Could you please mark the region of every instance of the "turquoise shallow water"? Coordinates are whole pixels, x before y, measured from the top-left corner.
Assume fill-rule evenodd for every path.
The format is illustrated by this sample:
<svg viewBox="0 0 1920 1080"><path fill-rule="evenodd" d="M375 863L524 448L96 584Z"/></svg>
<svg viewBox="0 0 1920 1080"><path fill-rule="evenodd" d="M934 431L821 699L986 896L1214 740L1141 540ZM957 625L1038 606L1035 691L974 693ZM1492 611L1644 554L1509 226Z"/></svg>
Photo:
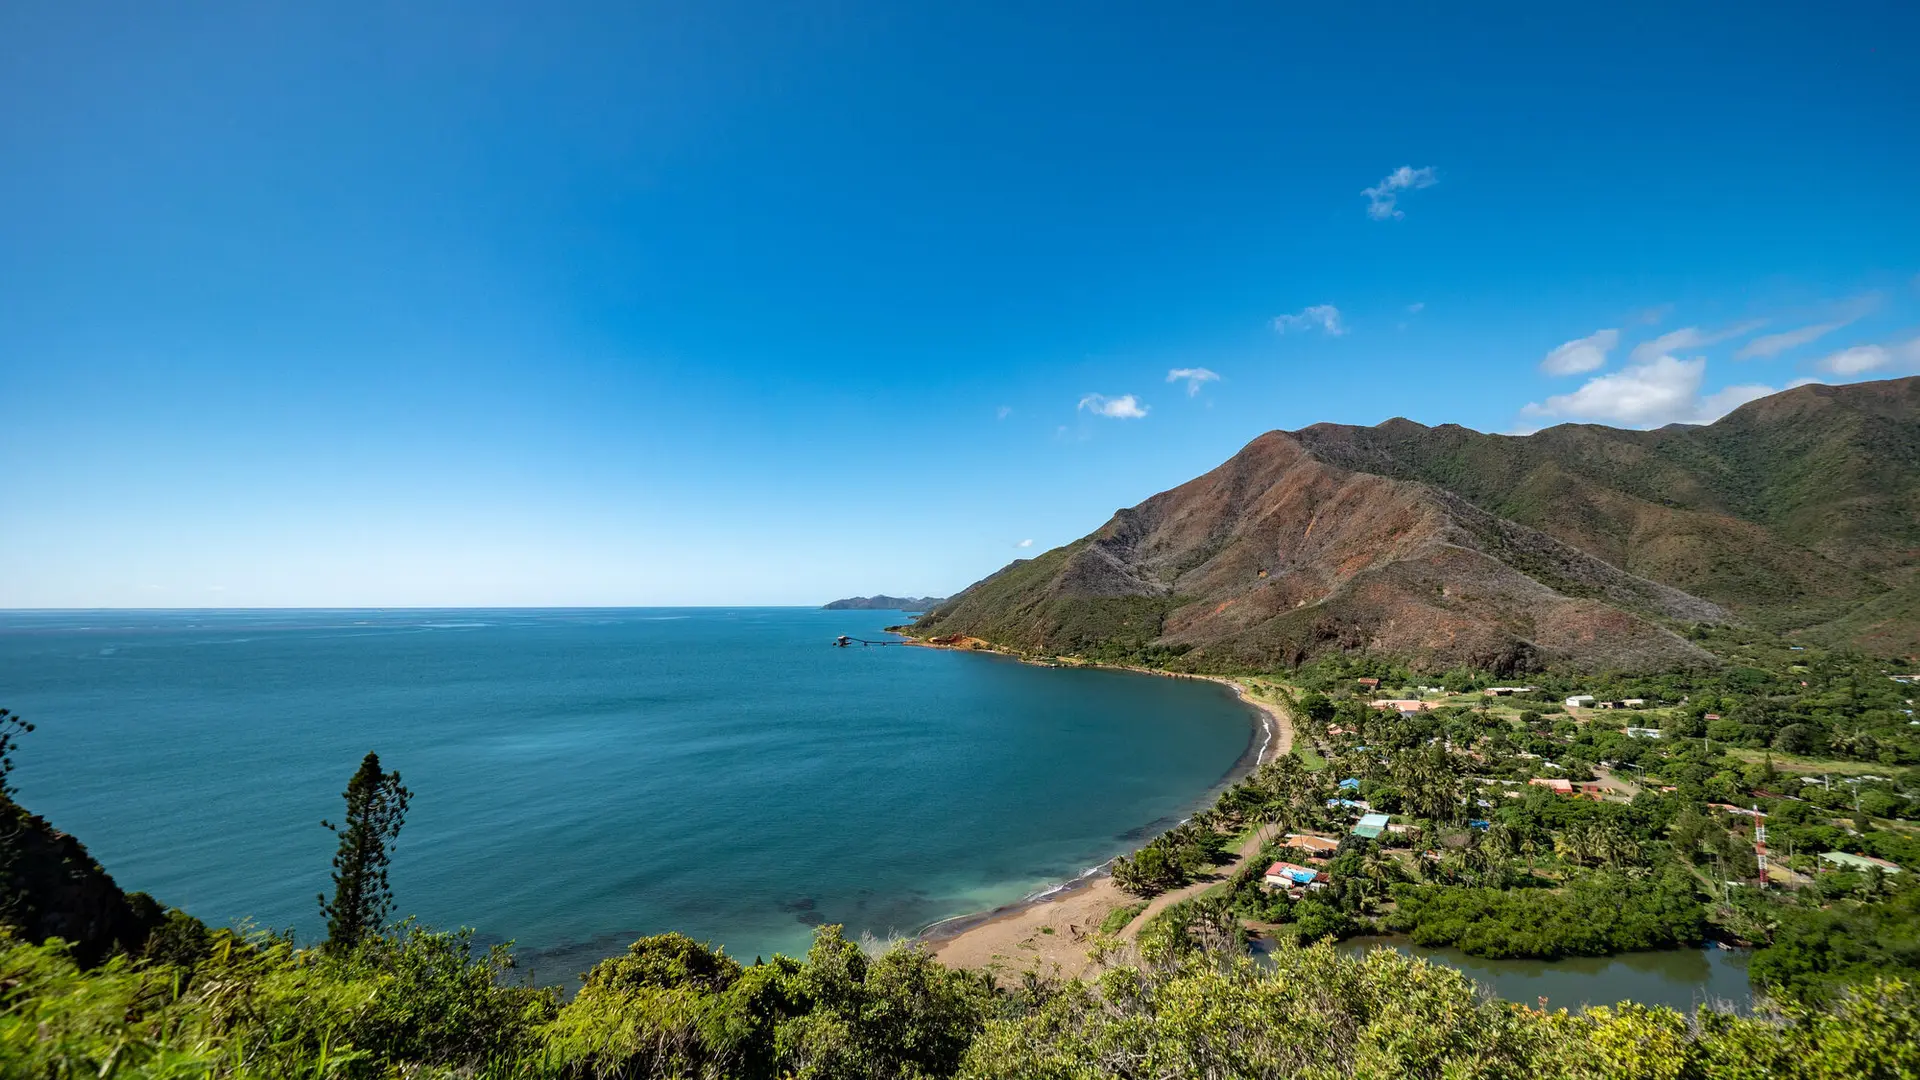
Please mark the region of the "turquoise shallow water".
<svg viewBox="0 0 1920 1080"><path fill-rule="evenodd" d="M344 782L370 748L416 792L392 871L400 909L436 926L473 925L486 940L514 939L542 982L565 978L642 934L677 928L744 957L802 950L819 921L882 937L1009 901L1106 860L1192 809L1250 749L1252 712L1218 685L1113 672L1038 668L991 657L912 648L831 649L838 633L876 638L900 613L786 609L628 609L604 611L0 612L0 704L36 722L15 772L23 802L80 838L119 881L217 924L245 919L311 936L320 929L315 895L327 887L331 838L317 822L338 812Z"/></svg>

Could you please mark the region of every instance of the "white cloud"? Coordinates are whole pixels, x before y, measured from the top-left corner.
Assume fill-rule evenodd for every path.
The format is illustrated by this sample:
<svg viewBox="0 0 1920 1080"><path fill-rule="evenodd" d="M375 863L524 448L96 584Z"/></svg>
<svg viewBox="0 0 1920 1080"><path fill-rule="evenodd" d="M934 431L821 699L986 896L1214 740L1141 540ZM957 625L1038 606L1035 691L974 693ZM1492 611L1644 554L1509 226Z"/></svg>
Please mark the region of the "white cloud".
<svg viewBox="0 0 1920 1080"><path fill-rule="evenodd" d="M1651 428L1673 423L1709 424L1748 402L1819 379L1797 379L1781 389L1762 384L1735 384L1703 396L1701 392L1707 363L1703 357L1684 360L1666 355L1594 378L1575 391L1526 405L1520 412L1525 417L1609 423L1630 427ZM1527 433L1535 429L1527 425L1514 433Z"/></svg>
<svg viewBox="0 0 1920 1080"><path fill-rule="evenodd" d="M1550 375L1569 375L1595 370L1605 365L1608 353L1618 344L1619 333L1618 329L1603 329L1583 338L1568 341L1551 350L1540 362L1540 369Z"/></svg>
<svg viewBox="0 0 1920 1080"><path fill-rule="evenodd" d="M1133 394L1126 394L1111 398L1097 393L1086 394L1079 402L1077 409L1090 411L1098 415L1117 419L1144 418L1147 414L1148 408L1139 404Z"/></svg>
<svg viewBox="0 0 1920 1080"><path fill-rule="evenodd" d="M1891 346L1872 344L1851 347L1831 354L1818 362L1816 366L1821 370L1840 376L1858 375L1891 367L1920 367L1920 336L1906 342Z"/></svg>
<svg viewBox="0 0 1920 1080"><path fill-rule="evenodd" d="M1410 314L1419 314L1426 306L1424 302L1415 302L1407 307L1406 311Z"/></svg>
<svg viewBox="0 0 1920 1080"><path fill-rule="evenodd" d="M1634 426L1652 427L1679 421L1691 421L1696 415L1706 363L1704 359L1683 360L1663 355L1655 360L1591 379L1576 391L1548 398L1544 403L1530 403L1521 410L1524 415L1601 421Z"/></svg>
<svg viewBox="0 0 1920 1080"><path fill-rule="evenodd" d="M1840 375L1858 374L1888 366L1892 360L1891 352L1878 344L1852 347L1832 354L1822 359L1818 366L1823 370Z"/></svg>
<svg viewBox="0 0 1920 1080"><path fill-rule="evenodd" d="M1321 304L1308 307L1297 313L1278 316L1272 321L1276 331L1283 334L1296 331L1310 331L1317 328L1323 331L1329 336L1343 336L1347 331L1338 308L1330 304Z"/></svg>
<svg viewBox="0 0 1920 1080"><path fill-rule="evenodd" d="M1755 320L1712 331L1703 331L1697 327L1688 327L1673 331L1641 343L1632 350L1631 359L1634 363L1648 363L1655 359L1682 350L1699 348L1748 334L1764 325L1764 320Z"/></svg>
<svg viewBox="0 0 1920 1080"><path fill-rule="evenodd" d="M1033 546L1034 540L1029 538L1019 541L1015 546L1018 548L1029 548Z"/></svg>
<svg viewBox="0 0 1920 1080"><path fill-rule="evenodd" d="M1185 380L1190 397L1196 395L1204 383L1221 379L1217 373L1205 368L1177 368L1169 371L1165 380L1170 383Z"/></svg>
<svg viewBox="0 0 1920 1080"><path fill-rule="evenodd" d="M1011 406L1005 405L1000 405L996 411L996 419L1003 420L1010 416L1014 410Z"/></svg>
<svg viewBox="0 0 1920 1080"><path fill-rule="evenodd" d="M1430 187L1438 182L1434 167L1424 167L1417 169L1403 165L1390 173L1375 186L1362 190L1369 200L1368 215L1375 220L1388 220L1404 217L1403 212L1397 208L1396 201L1400 192Z"/></svg>

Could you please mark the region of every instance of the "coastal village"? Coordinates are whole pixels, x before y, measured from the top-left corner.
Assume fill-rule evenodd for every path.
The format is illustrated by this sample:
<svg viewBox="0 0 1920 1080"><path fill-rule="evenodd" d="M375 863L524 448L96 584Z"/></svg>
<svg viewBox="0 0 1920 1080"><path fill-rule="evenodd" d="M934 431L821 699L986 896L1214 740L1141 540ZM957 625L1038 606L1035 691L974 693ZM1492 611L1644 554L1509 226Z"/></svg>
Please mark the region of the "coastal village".
<svg viewBox="0 0 1920 1080"><path fill-rule="evenodd" d="M1112 866L1111 875L930 937L937 954L952 964L1073 976L1116 962L1135 962L1172 942L1238 937L1252 946L1385 934L1475 950L1471 922L1502 919L1498 895L1577 897L1598 881L1629 887L1625 907L1696 908L1697 917L1670 912L1650 937L1570 945L1573 953L1713 941L1728 946L1766 944L1770 905L1820 906L1835 898L1881 896L1919 867L1920 830L1907 770L1745 746L1726 716L1745 706L1605 687L1504 683L1447 686L1378 674L1313 683L1254 676L1235 680L1243 695L1278 721L1283 733L1253 772L1192 819ZM1910 675L1881 672L1903 722L1911 723ZM1536 941L1518 955L1566 955L1567 947ZM1481 906L1471 914L1446 910L1464 895ZM1681 895L1709 897L1704 906L1672 903ZM1486 943L1493 956L1514 953L1509 943Z"/></svg>

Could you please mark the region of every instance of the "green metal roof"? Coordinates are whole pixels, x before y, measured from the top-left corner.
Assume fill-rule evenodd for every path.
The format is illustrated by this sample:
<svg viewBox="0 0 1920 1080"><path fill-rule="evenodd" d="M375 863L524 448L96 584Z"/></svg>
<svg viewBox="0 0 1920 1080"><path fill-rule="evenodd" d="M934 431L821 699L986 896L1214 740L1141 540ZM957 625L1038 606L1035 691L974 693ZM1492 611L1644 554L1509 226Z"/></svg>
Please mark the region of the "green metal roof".
<svg viewBox="0 0 1920 1080"><path fill-rule="evenodd" d="M1863 871L1878 868L1887 873L1900 873L1902 868L1854 854L1836 851L1820 853L1820 859L1849 868Z"/></svg>

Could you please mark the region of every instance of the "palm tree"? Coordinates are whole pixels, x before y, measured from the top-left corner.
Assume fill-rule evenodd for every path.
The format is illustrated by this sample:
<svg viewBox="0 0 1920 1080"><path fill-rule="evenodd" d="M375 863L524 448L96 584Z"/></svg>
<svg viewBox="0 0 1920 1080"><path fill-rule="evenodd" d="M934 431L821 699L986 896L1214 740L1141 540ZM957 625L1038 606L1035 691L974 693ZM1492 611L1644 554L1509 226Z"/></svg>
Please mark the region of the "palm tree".
<svg viewBox="0 0 1920 1080"><path fill-rule="evenodd" d="M1493 867L1493 854L1487 847L1478 833L1469 833L1465 847L1462 850L1462 864L1471 871L1477 884L1483 882L1488 871Z"/></svg>
<svg viewBox="0 0 1920 1080"><path fill-rule="evenodd" d="M1519 847L1518 839L1512 829L1505 824L1496 822L1490 825L1484 834L1482 842L1492 856L1503 861L1513 859Z"/></svg>
<svg viewBox="0 0 1920 1080"><path fill-rule="evenodd" d="M1185 928L1187 941L1210 956L1224 957L1241 954L1243 940L1238 916L1231 908L1229 899L1224 896L1209 896L1193 900L1188 923Z"/></svg>
<svg viewBox="0 0 1920 1080"><path fill-rule="evenodd" d="M1592 830L1587 826L1575 825L1554 835L1554 847L1557 854L1578 866L1584 866L1595 854L1595 844L1596 838Z"/></svg>
<svg viewBox="0 0 1920 1080"><path fill-rule="evenodd" d="M1362 856L1358 875L1373 886L1383 896L1393 883L1401 878L1401 870L1398 861L1386 855L1374 846L1370 846Z"/></svg>
<svg viewBox="0 0 1920 1080"><path fill-rule="evenodd" d="M1303 762L1298 758L1288 754L1272 763L1273 777L1278 783L1288 785L1296 784L1306 777L1307 773Z"/></svg>
<svg viewBox="0 0 1920 1080"><path fill-rule="evenodd" d="M1263 848L1285 829L1289 827L1292 816L1292 808L1286 801L1276 798L1272 798L1258 805L1255 813L1259 828L1257 834L1260 838L1260 846Z"/></svg>
<svg viewBox="0 0 1920 1080"><path fill-rule="evenodd" d="M1862 878L1860 884L1860 892L1866 899L1873 900L1885 895L1887 891L1887 874L1878 866L1871 866Z"/></svg>
<svg viewBox="0 0 1920 1080"><path fill-rule="evenodd" d="M1619 866L1638 861L1639 849L1637 844L1625 830L1616 825L1601 831L1598 847L1598 854L1608 865Z"/></svg>

